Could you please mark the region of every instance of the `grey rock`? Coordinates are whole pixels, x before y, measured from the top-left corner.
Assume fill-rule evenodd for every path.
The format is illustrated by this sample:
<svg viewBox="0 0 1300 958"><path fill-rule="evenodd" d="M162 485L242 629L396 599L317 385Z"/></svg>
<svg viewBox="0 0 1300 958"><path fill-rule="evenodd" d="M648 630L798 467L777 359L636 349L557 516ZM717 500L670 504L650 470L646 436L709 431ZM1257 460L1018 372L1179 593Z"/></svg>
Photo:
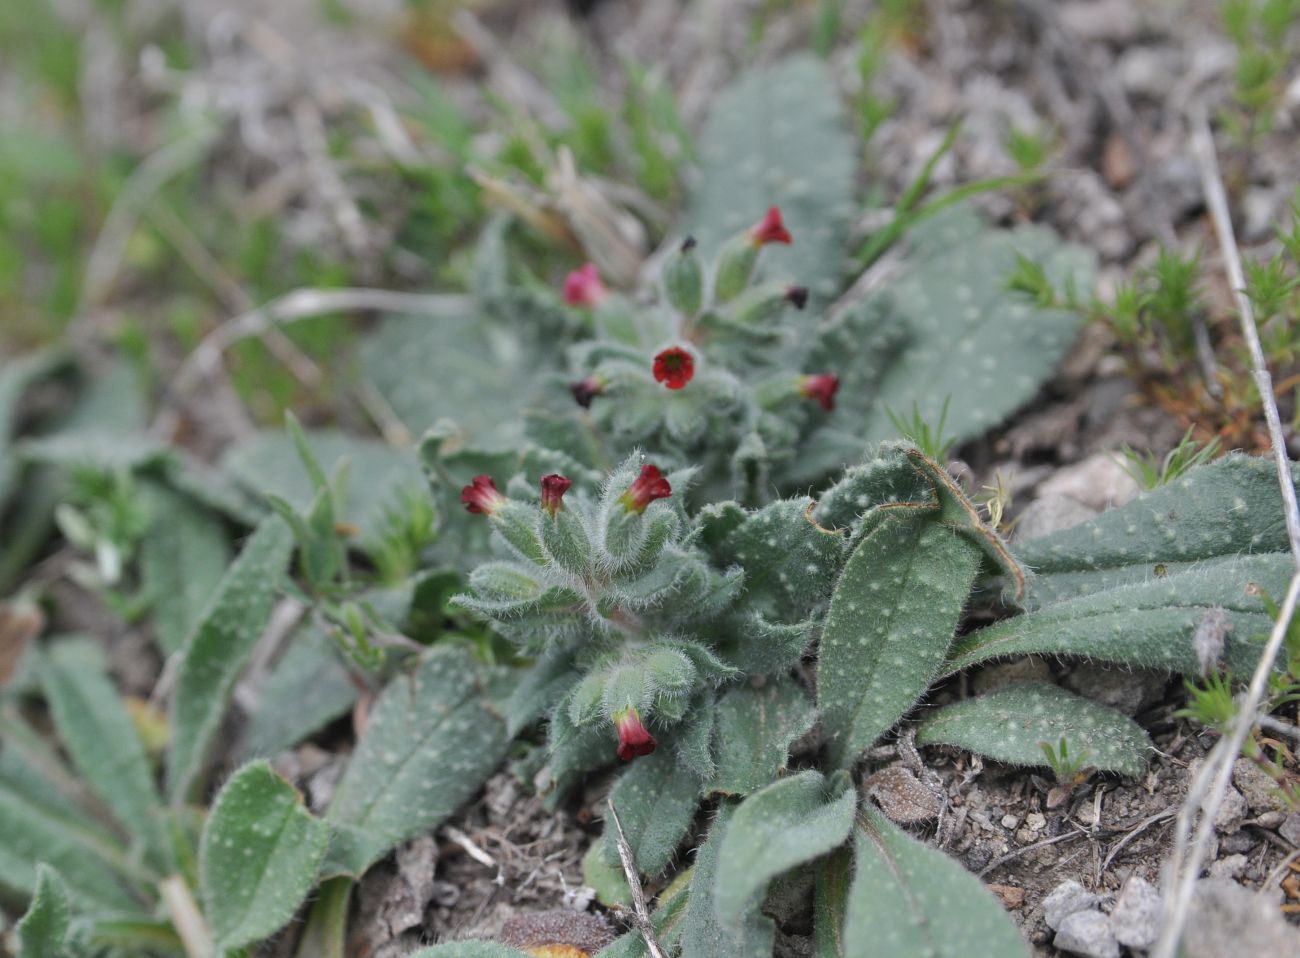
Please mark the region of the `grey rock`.
<svg viewBox="0 0 1300 958"><path fill-rule="evenodd" d="M1150 948L1158 938L1163 907L1159 891L1145 879L1136 875L1130 877L1125 883L1110 916L1111 926L1118 942L1131 948L1144 949Z"/></svg>
<svg viewBox="0 0 1300 958"><path fill-rule="evenodd" d="M1085 662L1076 666L1063 680L1063 684L1072 691L1089 698L1099 701L1128 715L1135 715L1151 703L1161 698L1168 683L1167 673L1140 669L1109 668L1095 663Z"/></svg>
<svg viewBox="0 0 1300 958"><path fill-rule="evenodd" d="M864 793L877 801L885 815L896 823L911 825L934 820L941 811L940 796L924 784L910 771L901 765L896 764L884 768L874 773L863 782L862 788Z"/></svg>
<svg viewBox="0 0 1300 958"><path fill-rule="evenodd" d="M1242 757L1234 765L1232 776L1233 783L1243 796L1252 812L1259 814L1270 811L1284 811L1288 808L1278 793L1277 783L1254 762Z"/></svg>
<svg viewBox="0 0 1300 958"><path fill-rule="evenodd" d="M1108 917L1096 909L1086 909L1070 914L1064 918L1053 942L1058 949L1091 958L1119 958L1120 948Z"/></svg>
<svg viewBox="0 0 1300 958"><path fill-rule="evenodd" d="M1253 835L1248 829L1242 828L1235 833L1222 835L1219 841L1219 854L1237 855L1249 853L1258 846L1260 840Z"/></svg>
<svg viewBox="0 0 1300 958"><path fill-rule="evenodd" d="M1244 242L1253 243L1259 242L1272 236L1274 227L1279 221L1285 197L1283 190L1258 187L1254 187L1247 190L1241 200L1242 220L1242 238Z"/></svg>
<svg viewBox="0 0 1300 958"><path fill-rule="evenodd" d="M1041 496L1023 510L1016 525L1015 535L1016 541L1026 541L1077 525L1095 517L1098 512L1067 496L1061 495Z"/></svg>
<svg viewBox="0 0 1300 958"><path fill-rule="evenodd" d="M1224 958L1228 956L1276 956L1300 954L1300 932L1290 926L1277 908L1265 898L1229 880L1210 878L1197 883L1181 943L1182 954L1189 958Z"/></svg>
<svg viewBox="0 0 1300 958"><path fill-rule="evenodd" d="M1048 926L1054 930L1059 930L1065 918L1074 913L1093 908L1100 902L1100 897L1086 890L1078 881L1067 880L1057 885L1042 902L1045 920Z"/></svg>
<svg viewBox="0 0 1300 958"><path fill-rule="evenodd" d="M1294 812L1289 814L1278 828L1278 832L1281 836L1292 844L1300 846L1300 812Z"/></svg>
<svg viewBox="0 0 1300 958"><path fill-rule="evenodd" d="M1177 79L1183 55L1181 51L1171 48L1161 48L1146 46L1135 46L1126 50L1117 60L1116 73L1123 89L1131 95L1161 100L1167 97Z"/></svg>
<svg viewBox="0 0 1300 958"><path fill-rule="evenodd" d="M977 694L984 694L1016 685L1031 682L1043 682L1050 683L1054 681L1051 669L1043 659L1033 655L1007 662L994 663L978 672L972 677L972 689Z"/></svg>
<svg viewBox="0 0 1300 958"><path fill-rule="evenodd" d="M1248 858L1243 854L1230 854L1212 863L1209 869L1210 878L1239 879L1244 872L1248 864Z"/></svg>
<svg viewBox="0 0 1300 958"><path fill-rule="evenodd" d="M1234 834L1239 830L1248 814L1248 807L1245 799L1237 789L1229 787L1227 791L1222 804L1215 815L1214 824L1216 830L1226 834Z"/></svg>
<svg viewBox="0 0 1300 958"><path fill-rule="evenodd" d="M1133 499L1140 491L1137 483L1120 464L1120 456L1116 453L1102 452L1090 456L1077 463L1060 469L1038 486L1040 496L1057 495L1067 496L1097 512L1124 504Z"/></svg>

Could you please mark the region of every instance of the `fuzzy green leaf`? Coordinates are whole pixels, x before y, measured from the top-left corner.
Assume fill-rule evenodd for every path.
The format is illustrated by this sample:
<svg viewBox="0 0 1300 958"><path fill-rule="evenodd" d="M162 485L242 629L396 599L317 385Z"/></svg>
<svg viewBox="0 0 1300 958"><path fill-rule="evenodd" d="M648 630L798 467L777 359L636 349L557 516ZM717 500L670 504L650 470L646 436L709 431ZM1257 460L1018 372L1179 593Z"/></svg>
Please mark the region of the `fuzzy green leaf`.
<svg viewBox="0 0 1300 958"><path fill-rule="evenodd" d="M619 779L610 797L617 811L638 870L653 879L663 873L676 850L689 831L699 802L700 783L695 773L676 757L671 749L661 748L650 755L636 759ZM611 864L618 861L613 822L609 819L605 831L605 860Z"/></svg>
<svg viewBox="0 0 1300 958"><path fill-rule="evenodd" d="M847 908L852 869L852 850L850 846L844 846L822 861L817 868L816 884L814 894L814 958L850 958L845 947L843 934L845 913Z"/></svg>
<svg viewBox="0 0 1300 958"><path fill-rule="evenodd" d="M939 673L980 563L981 553L973 541L926 516L888 516L862 540L849 559L833 595L821 642L818 673L819 708L834 762L839 767L849 766L916 703Z"/></svg>
<svg viewBox="0 0 1300 958"><path fill-rule="evenodd" d="M443 944L421 949L412 953L408 958L528 958L527 954L511 947L495 942L479 940L468 940Z"/></svg>
<svg viewBox="0 0 1300 958"><path fill-rule="evenodd" d="M865 825L857 831L855 875L849 892L843 930L844 954L852 956L874 954L906 956L927 955L936 958L963 958L975 954L1012 958L1030 954L1017 929L994 896L954 860L908 836L874 808L863 808Z"/></svg>
<svg viewBox="0 0 1300 958"><path fill-rule="evenodd" d="M1027 766L1044 766L1043 742L1055 747L1064 736L1072 756L1082 758L1085 767L1136 777L1143 771L1150 742L1144 730L1124 714L1099 703L1048 684L1034 683L1009 687L945 706L930 714L920 726L916 739L918 745L941 744L957 746L1001 762Z"/></svg>
<svg viewBox="0 0 1300 958"><path fill-rule="evenodd" d="M16 925L17 958L66 958L65 948L71 917L68 889L55 869L43 864L37 867L36 889L26 912Z"/></svg>
<svg viewBox="0 0 1300 958"><path fill-rule="evenodd" d="M39 863L45 863L58 870L75 897L81 912L132 911L138 904L116 869L128 865L128 855L113 840L87 821L85 814L77 819L36 804L0 787L0 889L12 896L22 897L36 893Z"/></svg>
<svg viewBox="0 0 1300 958"><path fill-rule="evenodd" d="M503 759L508 745L504 722L483 688L488 676L469 652L460 646L444 645L427 652L413 673L394 678L374 705L363 736L335 792L327 819L338 828L325 873L357 876L407 837L435 827L478 790Z"/></svg>
<svg viewBox="0 0 1300 958"><path fill-rule="evenodd" d="M282 658L275 666L261 691L259 706L251 717L241 752L244 757L272 756L284 749L290 748L351 710L360 694L327 636L317 629L309 627L299 631Z"/></svg>
<svg viewBox="0 0 1300 958"><path fill-rule="evenodd" d="M848 225L854 209L856 146L846 127L835 84L824 64L811 55L796 55L770 67L749 71L717 98L699 144L703 175L687 219L704 252L712 256L723 241L756 223L770 205L778 205L794 240L792 246L765 249L764 274L809 287L815 304L827 302L837 291L846 273L846 245Z"/></svg>
<svg viewBox="0 0 1300 958"><path fill-rule="evenodd" d="M219 585L231 558L229 537L222 523L214 514L198 506L188 497L151 482L146 493L152 521L140 545L140 569L143 588L152 608L156 640L163 654L169 655L180 650Z"/></svg>
<svg viewBox="0 0 1300 958"><path fill-rule="evenodd" d="M1269 632L1272 622L1256 592L1256 586L1277 597L1284 592L1295 565L1288 553L1214 559L1135 584L1124 585L1057 602L970 633L954 645L944 671L950 674L983 661L1024 653L1087 657L1096 661L1151 668L1162 668L1188 675L1199 674L1200 667L1194 646L1195 632L1209 608L1221 608L1234 628L1225 636L1224 664L1239 675L1251 672L1261 651L1249 638Z"/></svg>
<svg viewBox="0 0 1300 958"><path fill-rule="evenodd" d="M736 815L735 802L723 801L709 830L708 838L698 853L690 887L686 913L681 926L681 954L693 958L771 958L774 949L775 927L773 921L754 907L742 916L739 930L730 930L718 921L715 895L721 870L721 854L729 828Z"/></svg>
<svg viewBox="0 0 1300 958"><path fill-rule="evenodd" d="M206 915L218 949L236 949L270 936L290 920L314 884L329 840L329 825L311 815L296 790L261 761L244 766L223 786L216 798L204 828L200 844L199 879Z"/></svg>
<svg viewBox="0 0 1300 958"><path fill-rule="evenodd" d="M744 795L766 785L778 777L786 767L790 745L811 728L816 718L816 710L804 691L794 681L775 680L760 688L744 685L729 690L718 700L714 733L714 758L717 770L704 786L706 793Z"/></svg>
<svg viewBox="0 0 1300 958"><path fill-rule="evenodd" d="M279 583L288 565L293 545L292 531L281 519L273 517L264 520L245 544L186 643L171 707L171 737L168 759L168 791L174 804L186 801L197 784L207 762L207 753L220 727L234 684L271 615Z"/></svg>
<svg viewBox="0 0 1300 958"><path fill-rule="evenodd" d="M721 843L713 895L716 917L723 928L739 933L746 916L757 910L768 883L777 876L831 851L843 843L852 828L857 796L847 775L841 774L828 783L819 772L809 770L780 780L751 795L737 808Z"/></svg>
<svg viewBox="0 0 1300 958"><path fill-rule="evenodd" d="M1163 571L1171 575L1208 561L1249 554L1284 553L1289 549L1276 470L1271 459L1234 454L1190 471L1182 477L1090 521L1019 545L1016 550L1019 558L1037 573L1029 598L1031 607L1118 587L1155 580ZM1293 466L1293 479L1300 482L1300 466Z"/></svg>
<svg viewBox="0 0 1300 958"><path fill-rule="evenodd" d="M63 642L50 646L40 662L39 673L43 690L62 743L82 776L113 813L114 817L152 853L162 848L159 813L162 803L144 746L112 682L102 671L90 666L73 643Z"/></svg>

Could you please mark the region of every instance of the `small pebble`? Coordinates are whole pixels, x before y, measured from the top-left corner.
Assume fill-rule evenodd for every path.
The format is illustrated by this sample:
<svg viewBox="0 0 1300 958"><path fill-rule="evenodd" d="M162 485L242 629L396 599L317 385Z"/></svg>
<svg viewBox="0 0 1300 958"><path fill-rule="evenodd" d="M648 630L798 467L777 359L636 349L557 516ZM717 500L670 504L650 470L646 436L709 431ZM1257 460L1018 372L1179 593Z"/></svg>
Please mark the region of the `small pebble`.
<svg viewBox="0 0 1300 958"><path fill-rule="evenodd" d="M1096 909L1086 909L1070 914L1064 918L1053 942L1058 949L1091 958L1119 958L1120 948L1108 917Z"/></svg>
<svg viewBox="0 0 1300 958"><path fill-rule="evenodd" d="M1134 875L1126 881L1110 916L1112 928L1117 940L1130 948L1149 949L1158 938L1162 913L1162 901L1159 891L1144 878Z"/></svg>
<svg viewBox="0 0 1300 958"><path fill-rule="evenodd" d="M1209 868L1209 877L1214 878L1239 879L1244 872L1248 863L1247 857L1242 854L1230 854L1212 863Z"/></svg>
<svg viewBox="0 0 1300 958"><path fill-rule="evenodd" d="M1214 819L1215 830L1228 834L1234 834L1239 830L1248 813L1247 802L1240 792L1233 788L1228 788L1223 801Z"/></svg>
<svg viewBox="0 0 1300 958"><path fill-rule="evenodd" d="M1293 812L1287 816L1278 828L1278 832L1281 836L1293 845L1300 846L1300 812Z"/></svg>
<svg viewBox="0 0 1300 958"><path fill-rule="evenodd" d="M1059 930L1062 922L1069 914L1092 908L1101 900L1098 896L1087 891L1078 881L1066 880L1055 887L1042 902L1045 920L1048 926L1054 930Z"/></svg>

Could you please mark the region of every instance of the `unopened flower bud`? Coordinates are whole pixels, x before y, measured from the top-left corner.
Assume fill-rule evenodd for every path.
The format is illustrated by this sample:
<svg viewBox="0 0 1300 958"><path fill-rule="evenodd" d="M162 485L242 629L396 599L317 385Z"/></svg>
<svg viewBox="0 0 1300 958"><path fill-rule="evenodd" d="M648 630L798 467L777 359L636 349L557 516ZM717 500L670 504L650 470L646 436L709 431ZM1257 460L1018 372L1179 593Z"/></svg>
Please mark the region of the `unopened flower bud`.
<svg viewBox="0 0 1300 958"><path fill-rule="evenodd" d="M680 347L670 347L655 355L652 370L655 379L669 389L676 390L685 387L694 377L694 359L688 351Z"/></svg>
<svg viewBox="0 0 1300 958"><path fill-rule="evenodd" d="M687 237L676 254L670 257L664 268L663 281L665 295L669 303L682 314L689 317L696 315L701 308L703 296L703 278L699 258L695 251L696 243L693 237Z"/></svg>
<svg viewBox="0 0 1300 958"><path fill-rule="evenodd" d="M642 467L640 475L620 498L627 512L641 514L652 501L672 496L672 488L657 467L651 464L647 464Z"/></svg>
<svg viewBox="0 0 1300 958"><path fill-rule="evenodd" d="M588 377L570 384L569 389L577 403L584 408L590 408L594 398L603 394L606 383L595 377Z"/></svg>
<svg viewBox="0 0 1300 958"><path fill-rule="evenodd" d="M542 494L542 508L553 517L563 508L563 497L572 484L571 480L560 474L552 474L542 477L540 482Z"/></svg>
<svg viewBox="0 0 1300 958"><path fill-rule="evenodd" d="M563 289L563 300L570 305L592 307L597 305L607 297L608 291L601 280L594 263L586 263L581 267L569 273L564 282Z"/></svg>
<svg viewBox="0 0 1300 958"><path fill-rule="evenodd" d="M832 411L834 407L834 398L839 384L838 377L834 374L805 375L800 382L800 393L805 397L817 401L825 411Z"/></svg>
<svg viewBox="0 0 1300 958"><path fill-rule="evenodd" d="M770 282L750 287L734 299L727 307L729 317L736 322L749 327L763 326L774 322L783 315L789 304L801 310L807 302L808 292L806 288L782 283Z"/></svg>
<svg viewBox="0 0 1300 958"><path fill-rule="evenodd" d="M492 479L486 475L478 475L470 483L462 488L461 501L469 513L493 515L507 503L507 498L499 492Z"/></svg>
<svg viewBox="0 0 1300 958"><path fill-rule="evenodd" d="M636 708L629 706L614 715L614 722L619 736L618 757L625 761L652 753L658 744L643 724Z"/></svg>

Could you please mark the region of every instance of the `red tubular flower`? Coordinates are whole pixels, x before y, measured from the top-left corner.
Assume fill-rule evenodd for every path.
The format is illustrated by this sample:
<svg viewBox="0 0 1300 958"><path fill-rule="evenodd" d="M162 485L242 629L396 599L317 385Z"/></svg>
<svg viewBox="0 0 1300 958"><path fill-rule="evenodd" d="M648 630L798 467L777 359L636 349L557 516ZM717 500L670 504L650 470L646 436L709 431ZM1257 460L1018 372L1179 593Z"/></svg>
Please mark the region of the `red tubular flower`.
<svg viewBox="0 0 1300 958"><path fill-rule="evenodd" d="M594 398L603 394L605 385L602 381L594 377L588 377L582 380L571 383L569 388L576 402L584 408L590 408Z"/></svg>
<svg viewBox="0 0 1300 958"><path fill-rule="evenodd" d="M542 477L540 482L542 494L542 506L552 517L563 508L563 497L572 484L571 480L559 474L552 474Z"/></svg>
<svg viewBox="0 0 1300 958"><path fill-rule="evenodd" d="M461 495L461 502L470 513L492 515L507 502L507 498L498 491L492 479L486 475L479 475L474 478L470 484L463 487Z"/></svg>
<svg viewBox="0 0 1300 958"><path fill-rule="evenodd" d="M771 206L765 216L752 227L749 232L751 240L755 246L761 246L772 243L792 244L792 237L783 223L779 207Z"/></svg>
<svg viewBox="0 0 1300 958"><path fill-rule="evenodd" d="M816 400L824 410L829 411L834 410L834 397L839 385L837 374L819 374L802 377L800 384L800 392L804 397Z"/></svg>
<svg viewBox="0 0 1300 958"><path fill-rule="evenodd" d="M806 306L809 295L808 287L796 286L791 285L786 291L784 299L797 309L803 310Z"/></svg>
<svg viewBox="0 0 1300 958"><path fill-rule="evenodd" d="M690 382L694 374L694 360L691 354L681 347L671 347L662 351L655 356L653 364L653 374L655 379L663 384L669 389L680 389Z"/></svg>
<svg viewBox="0 0 1300 958"><path fill-rule="evenodd" d="M608 291L601 280L594 263L586 263L580 268L569 273L564 282L563 291L564 301L570 305L591 307L596 305L608 295Z"/></svg>
<svg viewBox="0 0 1300 958"><path fill-rule="evenodd" d="M655 750L657 742L642 723L639 714L635 708L630 706L613 716L619 738L618 757L626 762L635 757L647 755Z"/></svg>
<svg viewBox="0 0 1300 958"><path fill-rule="evenodd" d="M670 497L672 493L671 486L655 465L647 464L642 467L640 475L620 498L628 512L642 513L651 502L660 499Z"/></svg>

